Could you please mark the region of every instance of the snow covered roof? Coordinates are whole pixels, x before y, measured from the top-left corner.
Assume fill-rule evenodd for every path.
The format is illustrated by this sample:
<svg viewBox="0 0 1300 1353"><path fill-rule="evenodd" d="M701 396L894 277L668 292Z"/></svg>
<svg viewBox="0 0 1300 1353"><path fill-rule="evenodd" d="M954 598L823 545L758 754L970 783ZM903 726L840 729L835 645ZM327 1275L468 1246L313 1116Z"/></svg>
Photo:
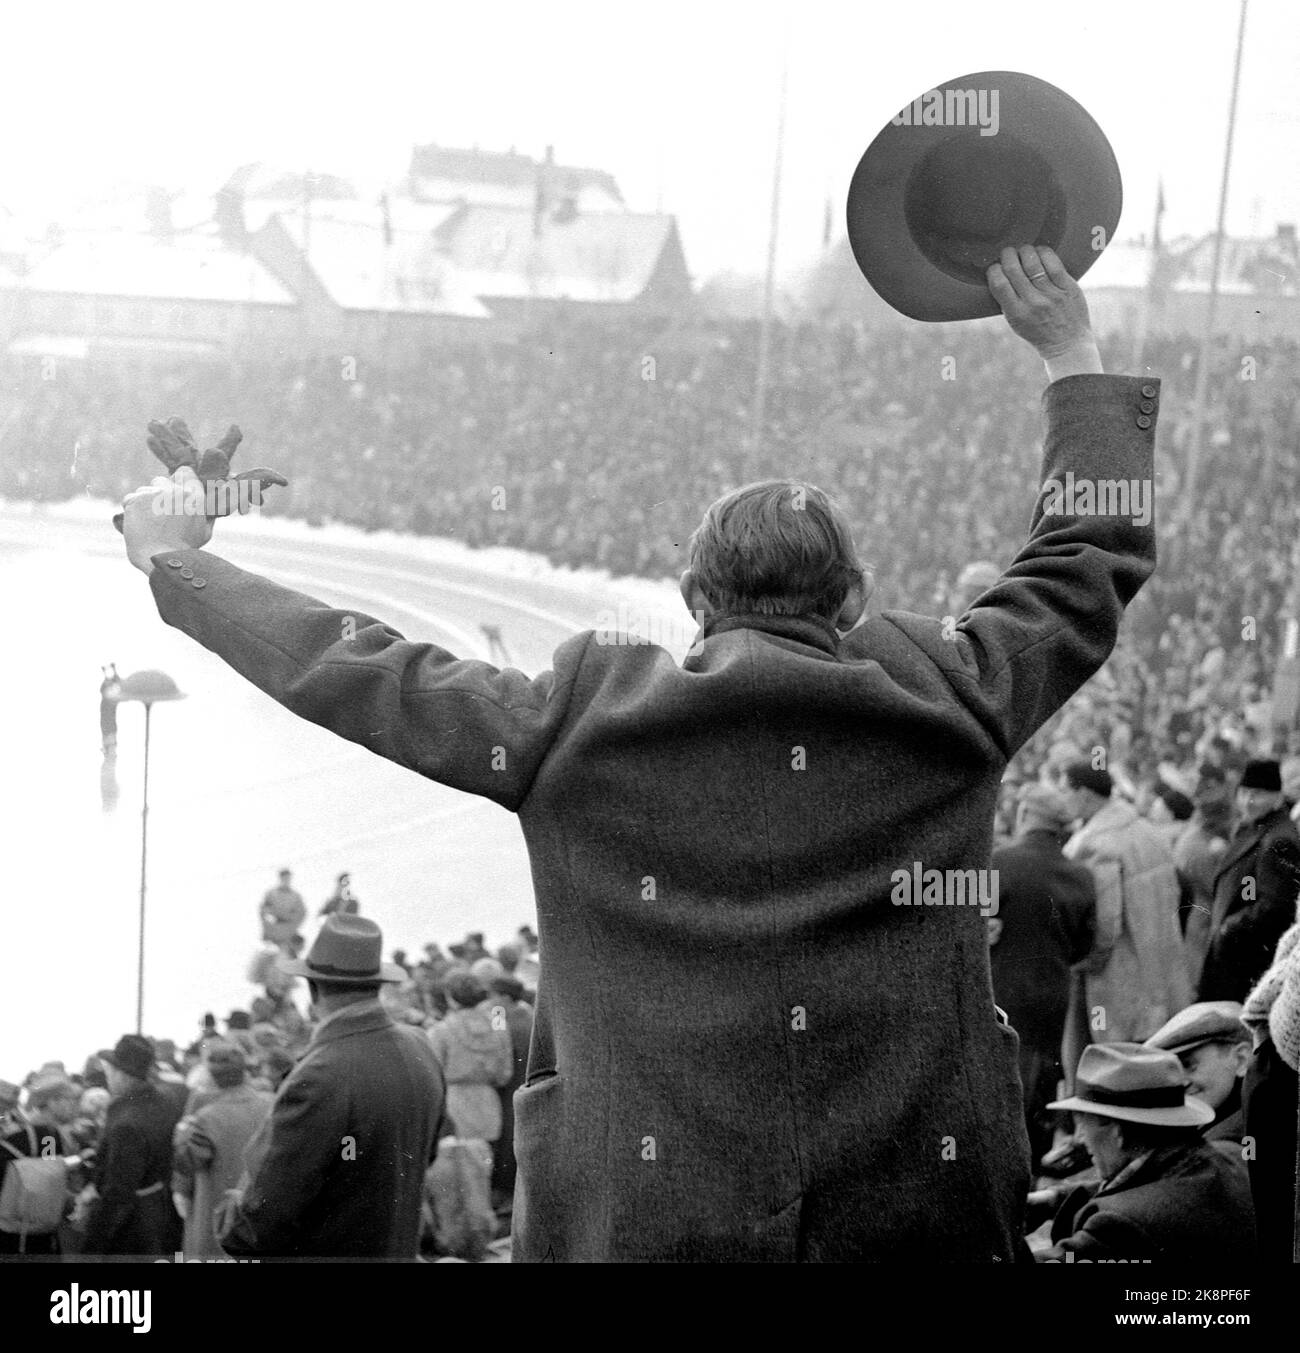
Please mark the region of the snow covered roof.
<svg viewBox="0 0 1300 1353"><path fill-rule="evenodd" d="M178 235L165 242L150 234L113 231L71 234L31 268L23 283L27 290L71 294L128 296L149 299L217 301L279 305L295 305L295 299L253 255L229 248L214 232Z"/></svg>
<svg viewBox="0 0 1300 1353"><path fill-rule="evenodd" d="M532 209L467 204L438 231L444 248L473 293L480 296L618 302L634 301L648 285L674 229L672 216L626 212L578 213L566 223L547 218L538 233Z"/></svg>
<svg viewBox="0 0 1300 1353"><path fill-rule="evenodd" d="M280 223L295 245L306 252L313 272L336 303L345 309L484 318L491 314L438 246L435 230L455 211L455 206L394 201L389 205L387 233L381 204L325 202L312 209L309 227L301 211L280 213Z"/></svg>

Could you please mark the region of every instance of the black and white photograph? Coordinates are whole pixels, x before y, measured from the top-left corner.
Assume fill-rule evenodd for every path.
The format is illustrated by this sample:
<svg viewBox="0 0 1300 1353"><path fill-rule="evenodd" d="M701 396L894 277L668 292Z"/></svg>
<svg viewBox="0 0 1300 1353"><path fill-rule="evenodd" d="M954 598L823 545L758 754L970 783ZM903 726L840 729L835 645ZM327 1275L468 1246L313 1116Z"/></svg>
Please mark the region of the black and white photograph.
<svg viewBox="0 0 1300 1353"><path fill-rule="evenodd" d="M684 1L185 5L77 3L5 12L0 149L0 598L4 598L0 1068L0 1260L25 1330L88 1324L177 1338L197 1312L271 1301L263 1333L329 1332L333 1267L365 1304L446 1299L429 1264L866 1265L862 1300L913 1325L992 1301L1003 1333L1261 1326L1300 1253L1300 242L1300 9L1288 0L1146 0L1085 6Z"/></svg>

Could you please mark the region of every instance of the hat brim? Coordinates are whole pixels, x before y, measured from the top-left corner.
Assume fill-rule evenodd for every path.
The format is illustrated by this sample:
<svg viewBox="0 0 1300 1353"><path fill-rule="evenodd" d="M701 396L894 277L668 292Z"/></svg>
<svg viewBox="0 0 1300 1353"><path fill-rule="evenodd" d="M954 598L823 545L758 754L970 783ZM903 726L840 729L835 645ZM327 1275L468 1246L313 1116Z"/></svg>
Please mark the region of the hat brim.
<svg viewBox="0 0 1300 1353"><path fill-rule="evenodd" d="M377 984L398 983L407 980L408 974L398 965L381 961L380 970L377 974L343 978L334 973L322 973L314 969L306 958L288 960L278 965L278 970L285 975L308 978L320 984L347 987L368 986Z"/></svg>
<svg viewBox="0 0 1300 1353"><path fill-rule="evenodd" d="M1022 72L990 71L962 75L934 88L938 91L984 91L998 94L998 124L994 135L977 125L886 125L865 152L852 178L847 205L848 236L856 262L870 284L890 306L912 319L935 323L993 316L1001 313L983 274L1004 247L1032 243L1050 246L1076 281L1089 269L1114 236L1122 206L1122 184L1117 161L1104 133L1083 107L1057 87ZM943 230L927 233L938 207L946 220L956 216L968 222L970 233L957 240Z"/></svg>
<svg viewBox="0 0 1300 1353"><path fill-rule="evenodd" d="M1047 1104L1046 1109L1087 1113L1096 1116L1155 1126L1182 1127L1203 1127L1214 1120L1214 1111L1204 1100L1188 1095L1183 1105L1160 1108L1144 1108L1100 1103L1075 1096Z"/></svg>

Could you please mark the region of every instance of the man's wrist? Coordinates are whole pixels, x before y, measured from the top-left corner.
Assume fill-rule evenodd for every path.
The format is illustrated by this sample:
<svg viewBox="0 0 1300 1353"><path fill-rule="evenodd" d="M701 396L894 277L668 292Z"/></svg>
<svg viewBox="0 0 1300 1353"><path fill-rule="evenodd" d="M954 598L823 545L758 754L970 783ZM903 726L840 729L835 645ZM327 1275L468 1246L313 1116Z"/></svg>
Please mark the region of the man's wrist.
<svg viewBox="0 0 1300 1353"><path fill-rule="evenodd" d="M1090 335L1085 339L1081 340L1060 351L1041 353L1047 370L1049 382L1054 382L1067 376L1082 374L1103 374L1104 370L1095 338Z"/></svg>

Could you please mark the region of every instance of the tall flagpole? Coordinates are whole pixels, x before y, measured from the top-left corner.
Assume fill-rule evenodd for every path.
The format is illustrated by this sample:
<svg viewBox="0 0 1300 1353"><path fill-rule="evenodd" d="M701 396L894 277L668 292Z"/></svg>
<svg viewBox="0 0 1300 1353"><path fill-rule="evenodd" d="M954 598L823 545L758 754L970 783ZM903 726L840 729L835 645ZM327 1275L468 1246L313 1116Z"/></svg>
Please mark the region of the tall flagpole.
<svg viewBox="0 0 1300 1353"><path fill-rule="evenodd" d="M1227 202L1248 0L1241 0L1227 130L1204 331L1202 335L1194 397L1192 436L1182 508L1184 518L1189 517L1193 511L1203 443L1208 377L1217 310Z"/></svg>
<svg viewBox="0 0 1300 1353"><path fill-rule="evenodd" d="M144 701L145 725L143 776L143 799L141 817L141 859L139 905L136 1023L136 1034L143 1034L143 1026L147 864L148 782L150 739L150 726L152 702Z"/></svg>
<svg viewBox="0 0 1300 1353"><path fill-rule="evenodd" d="M1152 235L1151 258L1136 330L1131 367L1135 375L1143 372L1143 362L1151 315L1160 281L1162 242L1161 237L1161 223L1165 205L1162 178L1158 182L1156 205Z"/></svg>
<svg viewBox="0 0 1300 1353"><path fill-rule="evenodd" d="M759 339L758 360L751 419L751 459L756 462L761 456L764 438L765 413L770 375L771 330L774 304L775 270L777 250L786 117L789 61L789 45L788 38L783 43L778 122L773 173L764 297Z"/></svg>

